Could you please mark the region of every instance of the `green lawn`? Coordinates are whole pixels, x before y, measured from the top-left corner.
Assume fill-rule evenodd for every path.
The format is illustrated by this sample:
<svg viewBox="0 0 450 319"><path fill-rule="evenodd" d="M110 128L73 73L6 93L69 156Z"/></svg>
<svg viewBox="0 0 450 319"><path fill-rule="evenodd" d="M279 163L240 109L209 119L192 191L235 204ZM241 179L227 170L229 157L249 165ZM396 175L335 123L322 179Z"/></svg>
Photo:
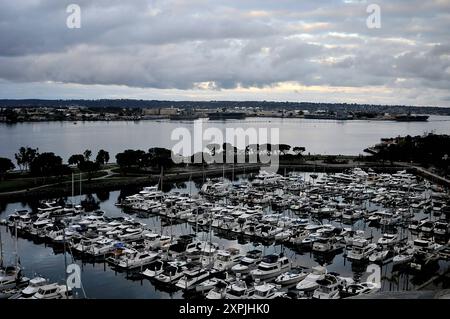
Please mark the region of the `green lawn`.
<svg viewBox="0 0 450 319"><path fill-rule="evenodd" d="M9 177L2 181L0 181L0 193L5 192L9 192L13 191L24 190L44 185L57 183L68 182L72 181L72 175L61 177L63 178L51 177L46 178L38 177L30 177L26 175L12 174ZM98 171L91 174L91 178L95 178L104 176L108 173L102 171ZM86 179L88 175L87 173L82 173L82 179ZM75 175L74 179L76 183L79 179L79 175Z"/></svg>

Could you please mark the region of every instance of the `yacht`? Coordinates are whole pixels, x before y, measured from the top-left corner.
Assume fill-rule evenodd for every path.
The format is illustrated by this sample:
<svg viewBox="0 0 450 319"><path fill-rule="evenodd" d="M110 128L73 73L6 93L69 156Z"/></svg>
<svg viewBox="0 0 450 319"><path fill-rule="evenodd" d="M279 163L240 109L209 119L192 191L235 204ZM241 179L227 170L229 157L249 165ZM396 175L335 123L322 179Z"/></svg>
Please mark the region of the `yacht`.
<svg viewBox="0 0 450 319"><path fill-rule="evenodd" d="M16 295L11 297L10 299L28 299L35 295L39 289L39 288L48 284L48 280L44 278L40 277L35 277L30 280L28 286L23 289L17 294Z"/></svg>
<svg viewBox="0 0 450 319"><path fill-rule="evenodd" d="M445 236L449 234L450 232L450 224L444 221L440 220L440 221L435 222L433 233L436 235L441 236Z"/></svg>
<svg viewBox="0 0 450 319"><path fill-rule="evenodd" d="M153 261L158 257L160 253L158 252L150 252L144 251L142 252L136 251L134 252L119 260L119 261L116 265L117 267L127 269L131 269L141 267L151 263Z"/></svg>
<svg viewBox="0 0 450 319"><path fill-rule="evenodd" d="M206 299L213 300L225 299L230 285L223 281L224 280L219 280L214 287L210 290L209 291L206 296Z"/></svg>
<svg viewBox="0 0 450 319"><path fill-rule="evenodd" d="M255 279L259 279L263 280L268 279L275 277L279 275L283 272L290 269L291 265L289 260L287 257L279 255L266 255L258 265L258 267L250 272L251 276Z"/></svg>
<svg viewBox="0 0 450 319"><path fill-rule="evenodd" d="M257 267L257 265L261 260L262 252L259 250L253 250L248 252L247 252L246 256L240 260L238 264L234 265L230 270L236 274L247 274L252 270Z"/></svg>
<svg viewBox="0 0 450 319"><path fill-rule="evenodd" d="M282 286L288 286L296 284L301 281L305 279L308 274L308 273L296 269L292 269L292 270L285 272L280 275L275 279L275 283Z"/></svg>
<svg viewBox="0 0 450 319"><path fill-rule="evenodd" d="M49 284L39 287L38 291L30 298L33 299L71 299L72 297L72 291L67 289L65 285L59 285L56 283L51 283L53 284Z"/></svg>
<svg viewBox="0 0 450 319"><path fill-rule="evenodd" d="M253 294L247 298L252 299L261 299L265 300L270 299L274 299L281 296L283 294L282 293L278 291L278 287L276 285L269 283L263 283L261 284L255 284L254 289L254 294Z"/></svg>
<svg viewBox="0 0 450 319"><path fill-rule="evenodd" d="M371 254L376 250L377 246L378 245L374 243L370 243L367 239L357 239L353 241L353 244L351 248L347 253L347 258L351 260L358 261L362 261L368 259Z"/></svg>
<svg viewBox="0 0 450 319"><path fill-rule="evenodd" d="M314 268L313 266L311 273L310 273L301 281L296 285L296 289L305 292L312 291L316 289L319 285L317 281L324 278L324 277L327 272L326 268L322 266L315 266Z"/></svg>
<svg viewBox="0 0 450 319"><path fill-rule="evenodd" d="M226 299L247 299L251 297L252 297L255 292L255 288L253 287L249 287L246 283L246 282L241 280L237 280L230 285L226 293L225 298Z"/></svg>
<svg viewBox="0 0 450 319"><path fill-rule="evenodd" d="M171 284L177 282L183 275L184 277L184 272L186 268L187 263L182 261L172 261L174 262L169 262L162 272L153 277L154 280L162 284Z"/></svg>
<svg viewBox="0 0 450 319"><path fill-rule="evenodd" d="M194 263L190 265L191 266L186 265L187 269L185 270L183 275L176 284L176 286L184 290L189 290L195 288L195 286L204 280L208 278L211 274L210 270L203 268L200 264Z"/></svg>
<svg viewBox="0 0 450 319"><path fill-rule="evenodd" d="M214 261L213 269L220 271L226 271L230 269L234 266L238 264L243 257L243 256L239 254L239 249L230 248L226 250L222 250L218 251L215 262Z"/></svg>
<svg viewBox="0 0 450 319"><path fill-rule="evenodd" d="M360 283L354 283L347 286L342 289L340 293L341 297L341 298L345 298L354 296L359 295L368 295L376 292L380 289L379 285L376 284L371 282L364 282Z"/></svg>
<svg viewBox="0 0 450 319"><path fill-rule="evenodd" d="M146 266L145 269L141 274L145 277L150 279L162 273L167 265L168 264L164 261L160 260L156 260Z"/></svg>
<svg viewBox="0 0 450 319"><path fill-rule="evenodd" d="M85 254L92 257L104 256L110 254L114 249L117 242L109 238L104 238L95 242L90 246L86 249L84 251Z"/></svg>
<svg viewBox="0 0 450 319"><path fill-rule="evenodd" d="M326 274L324 277L316 281L318 285L317 289L314 291L313 296L314 299L340 299L340 291L344 285L344 281L339 277L335 275L331 274Z"/></svg>
<svg viewBox="0 0 450 319"><path fill-rule="evenodd" d="M329 236L322 237L322 236L317 238L315 242L313 243L312 250L316 252L325 253L333 252L337 250L341 249L345 246L334 236Z"/></svg>
<svg viewBox="0 0 450 319"><path fill-rule="evenodd" d="M398 241L398 235L396 234L389 234L385 233L379 238L377 242L378 244L379 245L383 247L386 246L391 246L397 243Z"/></svg>

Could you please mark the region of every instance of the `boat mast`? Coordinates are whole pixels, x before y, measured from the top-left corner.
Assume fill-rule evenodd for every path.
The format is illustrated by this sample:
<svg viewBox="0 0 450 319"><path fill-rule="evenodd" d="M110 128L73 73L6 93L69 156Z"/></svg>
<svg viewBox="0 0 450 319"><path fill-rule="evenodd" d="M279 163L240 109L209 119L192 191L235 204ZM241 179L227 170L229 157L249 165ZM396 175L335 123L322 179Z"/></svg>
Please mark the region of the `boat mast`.
<svg viewBox="0 0 450 319"><path fill-rule="evenodd" d="M82 174L80 171L79 176L79 190L80 200L80 204L81 206L81 202L82 188Z"/></svg>
<svg viewBox="0 0 450 319"><path fill-rule="evenodd" d="M3 248L2 243L1 230L0 232L0 268L3 268Z"/></svg>
<svg viewBox="0 0 450 319"><path fill-rule="evenodd" d="M15 263L17 267L19 263L18 252L18 243L17 226L17 222L16 219L14 223L15 229Z"/></svg>
<svg viewBox="0 0 450 319"><path fill-rule="evenodd" d="M66 247L66 240L65 231L65 227L63 227L63 238L64 256L64 263L65 267L64 269L65 277L66 295L66 299L68 299L69 289L68 290L67 275L67 264Z"/></svg>
<svg viewBox="0 0 450 319"><path fill-rule="evenodd" d="M74 208L74 175L72 172L72 201L71 199L72 203L72 208Z"/></svg>

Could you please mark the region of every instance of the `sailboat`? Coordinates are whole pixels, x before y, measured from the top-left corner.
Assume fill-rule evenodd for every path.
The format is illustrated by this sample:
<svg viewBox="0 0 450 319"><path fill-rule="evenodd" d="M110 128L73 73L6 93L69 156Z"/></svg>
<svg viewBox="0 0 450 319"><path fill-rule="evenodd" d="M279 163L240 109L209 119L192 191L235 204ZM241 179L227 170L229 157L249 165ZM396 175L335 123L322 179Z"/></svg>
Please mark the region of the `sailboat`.
<svg viewBox="0 0 450 319"><path fill-rule="evenodd" d="M15 222L15 264L4 267L3 262L3 250L1 242L1 232L0 235L0 246L1 254L0 259L1 257L0 263L1 261L0 268L0 292L3 291L15 288L21 281L22 276L21 274L20 261L18 257L17 238L17 225Z"/></svg>

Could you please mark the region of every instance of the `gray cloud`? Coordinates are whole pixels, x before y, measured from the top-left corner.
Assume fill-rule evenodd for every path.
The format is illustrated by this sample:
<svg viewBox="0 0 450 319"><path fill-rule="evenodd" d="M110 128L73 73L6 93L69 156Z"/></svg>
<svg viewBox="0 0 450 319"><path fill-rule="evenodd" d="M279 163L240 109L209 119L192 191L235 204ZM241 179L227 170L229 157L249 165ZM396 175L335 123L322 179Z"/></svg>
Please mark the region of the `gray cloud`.
<svg viewBox="0 0 450 319"><path fill-rule="evenodd" d="M361 87L378 87L390 90L406 90L403 99L408 100L432 89L437 101L447 102L450 83L450 44L447 33L450 28L450 2L442 0L426 1L377 1L381 8L382 29L369 29L365 26L367 1L306 1L292 0L272 1L142 0L129 1L103 0L53 1L49 0L15 1L0 0L0 80L0 85L55 82L88 85L116 85L140 88L193 90L203 82L214 83L208 87L216 90L243 87L271 87L281 82L294 82L304 86ZM82 28L75 30L66 29L66 6L74 1L82 7Z"/></svg>

